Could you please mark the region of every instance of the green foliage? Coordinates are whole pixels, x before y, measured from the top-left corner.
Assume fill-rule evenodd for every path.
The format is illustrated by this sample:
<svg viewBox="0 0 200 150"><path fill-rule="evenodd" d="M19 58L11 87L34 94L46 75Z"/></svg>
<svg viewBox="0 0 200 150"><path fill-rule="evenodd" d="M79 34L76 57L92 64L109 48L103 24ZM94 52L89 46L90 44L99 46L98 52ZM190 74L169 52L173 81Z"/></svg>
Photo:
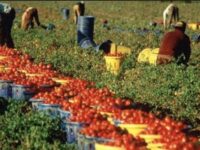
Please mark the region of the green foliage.
<svg viewBox="0 0 200 150"><path fill-rule="evenodd" d="M1 149L5 150L16 149L24 149L24 150L28 149L32 150L33 149L52 150L61 149L67 149L74 150L76 149L75 145L70 145L66 144L65 145L63 141L64 135L60 128L60 122L59 118L53 119L43 113L31 110L31 107L29 106L27 102L10 100L7 104L8 105L0 105L2 107L7 107L4 113L0 115L0 145Z"/></svg>

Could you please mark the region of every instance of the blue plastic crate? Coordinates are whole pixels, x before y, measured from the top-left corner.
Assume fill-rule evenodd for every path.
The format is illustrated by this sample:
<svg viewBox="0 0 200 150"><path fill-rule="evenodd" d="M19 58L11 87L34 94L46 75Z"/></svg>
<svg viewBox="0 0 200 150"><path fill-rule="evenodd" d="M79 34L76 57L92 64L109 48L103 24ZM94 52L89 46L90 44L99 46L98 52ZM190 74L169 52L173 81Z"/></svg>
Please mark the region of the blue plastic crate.
<svg viewBox="0 0 200 150"><path fill-rule="evenodd" d="M12 98L18 100L27 100L34 96L35 93L33 92L29 92L28 90L32 87L28 86L20 85L12 84Z"/></svg>
<svg viewBox="0 0 200 150"><path fill-rule="evenodd" d="M11 87L12 81L4 80L0 80L0 97L2 97L6 99L13 97L12 96L12 85Z"/></svg>
<svg viewBox="0 0 200 150"><path fill-rule="evenodd" d="M43 111L47 113L49 115L54 118L59 116L59 113L60 105L56 104L49 104L39 103L37 108L38 108L39 111Z"/></svg>
<svg viewBox="0 0 200 150"><path fill-rule="evenodd" d="M77 141L77 137L78 133L83 126L84 128L85 124L83 123L71 122L63 121L61 126L63 130L66 134L66 142L69 143L73 143Z"/></svg>
<svg viewBox="0 0 200 150"><path fill-rule="evenodd" d="M29 102L31 102L32 106L33 109L36 110L38 109L38 104L43 102L43 99L38 99L33 98L29 99Z"/></svg>
<svg viewBox="0 0 200 150"><path fill-rule="evenodd" d="M63 120L64 120L68 119L71 115L70 111L66 111L61 109L59 109L60 118Z"/></svg>
<svg viewBox="0 0 200 150"><path fill-rule="evenodd" d="M115 141L111 139L99 138L95 137L91 137L80 134L77 135L78 139L78 149L81 150L95 150L95 143L104 143L113 141Z"/></svg>

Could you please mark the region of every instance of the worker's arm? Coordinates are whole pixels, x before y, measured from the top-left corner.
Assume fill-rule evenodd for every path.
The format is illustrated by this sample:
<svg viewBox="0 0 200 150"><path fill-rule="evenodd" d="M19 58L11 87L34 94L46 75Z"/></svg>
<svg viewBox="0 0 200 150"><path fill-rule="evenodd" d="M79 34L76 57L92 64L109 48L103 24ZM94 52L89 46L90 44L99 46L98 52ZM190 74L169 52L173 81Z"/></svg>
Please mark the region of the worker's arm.
<svg viewBox="0 0 200 150"><path fill-rule="evenodd" d="M186 43L185 48L183 52L185 57L185 62L183 63L187 64L189 60L191 55L191 51L190 40L188 36L186 38Z"/></svg>
<svg viewBox="0 0 200 150"><path fill-rule="evenodd" d="M38 26L40 26L39 17L38 18L38 13L37 8L34 13L34 17L36 22Z"/></svg>

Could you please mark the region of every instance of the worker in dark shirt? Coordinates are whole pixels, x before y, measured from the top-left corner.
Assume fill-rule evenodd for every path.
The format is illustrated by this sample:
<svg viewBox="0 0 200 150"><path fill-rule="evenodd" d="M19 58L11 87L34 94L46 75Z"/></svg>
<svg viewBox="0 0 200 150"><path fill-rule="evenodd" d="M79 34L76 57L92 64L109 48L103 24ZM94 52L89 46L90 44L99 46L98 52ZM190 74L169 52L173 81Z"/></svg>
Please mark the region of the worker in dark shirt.
<svg viewBox="0 0 200 150"><path fill-rule="evenodd" d="M11 31L13 23L13 22L15 18L16 13L14 8L13 8L8 4L4 3L0 3L0 46L4 46L5 45L10 48L14 48L14 43L11 35Z"/></svg>
<svg viewBox="0 0 200 150"><path fill-rule="evenodd" d="M186 23L182 21L178 22L174 25L175 30L167 33L165 34L161 44L160 47L157 59L157 64L161 64L170 62L174 57L178 64L183 63L183 64L187 64L189 60L191 53L190 40L188 36L184 33L186 28Z"/></svg>

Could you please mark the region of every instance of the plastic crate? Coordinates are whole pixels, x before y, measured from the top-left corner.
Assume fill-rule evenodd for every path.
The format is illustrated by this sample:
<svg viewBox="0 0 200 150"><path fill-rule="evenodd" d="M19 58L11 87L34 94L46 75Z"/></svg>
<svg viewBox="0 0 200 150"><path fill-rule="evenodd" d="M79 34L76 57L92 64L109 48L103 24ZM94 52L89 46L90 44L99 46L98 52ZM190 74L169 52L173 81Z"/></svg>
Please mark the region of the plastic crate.
<svg viewBox="0 0 200 150"><path fill-rule="evenodd" d="M12 85L11 87L12 81L4 80L0 80L0 97L2 97L6 99L13 97L12 96Z"/></svg>
<svg viewBox="0 0 200 150"><path fill-rule="evenodd" d="M98 143L105 143L110 141L114 141L109 139L100 138L85 136L81 134L78 134L78 149L81 150L95 150L95 144Z"/></svg>
<svg viewBox="0 0 200 150"><path fill-rule="evenodd" d="M40 87L40 91L42 91L49 92L53 89L54 85L40 85L39 89Z"/></svg>
<svg viewBox="0 0 200 150"><path fill-rule="evenodd" d="M33 109L37 110L38 108L38 104L43 102L43 99L38 99L33 98L29 99L29 102L31 102L32 106Z"/></svg>
<svg viewBox="0 0 200 150"><path fill-rule="evenodd" d="M71 115L70 111L66 111L61 109L59 109L60 118L63 120L64 120L68 119Z"/></svg>
<svg viewBox="0 0 200 150"><path fill-rule="evenodd" d="M38 108L39 111L43 111L49 115L53 118L60 116L59 115L59 113L60 105L56 104L49 104L39 103L37 108Z"/></svg>
<svg viewBox="0 0 200 150"><path fill-rule="evenodd" d="M35 93L33 92L29 92L28 90L32 87L28 86L20 85L12 84L12 98L18 100L28 100L32 97L33 97Z"/></svg>
<svg viewBox="0 0 200 150"><path fill-rule="evenodd" d="M83 123L71 122L63 121L61 125L62 130L66 133L66 142L71 143L72 143L76 142L78 137L78 133L83 126L84 128L85 124Z"/></svg>

